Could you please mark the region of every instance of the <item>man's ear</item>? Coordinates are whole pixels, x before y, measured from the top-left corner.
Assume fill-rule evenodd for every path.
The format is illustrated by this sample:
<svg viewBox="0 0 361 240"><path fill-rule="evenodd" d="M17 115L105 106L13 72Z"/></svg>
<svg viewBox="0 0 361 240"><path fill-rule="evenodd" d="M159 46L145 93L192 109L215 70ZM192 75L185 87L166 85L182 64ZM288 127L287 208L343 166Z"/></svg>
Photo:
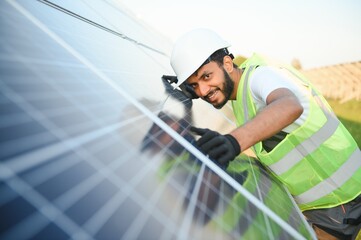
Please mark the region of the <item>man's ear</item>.
<svg viewBox="0 0 361 240"><path fill-rule="evenodd" d="M229 73L231 73L234 69L234 67L232 59L230 56L226 55L225 57L224 55L223 62L223 66L225 70Z"/></svg>

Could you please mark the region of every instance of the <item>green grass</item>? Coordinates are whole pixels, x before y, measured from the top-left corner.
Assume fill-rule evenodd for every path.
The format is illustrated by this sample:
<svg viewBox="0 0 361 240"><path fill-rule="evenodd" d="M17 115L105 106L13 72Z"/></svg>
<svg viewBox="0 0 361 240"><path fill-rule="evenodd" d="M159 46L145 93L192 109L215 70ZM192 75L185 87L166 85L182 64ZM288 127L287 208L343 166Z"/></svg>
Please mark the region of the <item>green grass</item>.
<svg viewBox="0 0 361 240"><path fill-rule="evenodd" d="M360 149L361 147L361 101L352 100L344 103L342 104L337 101L338 100L327 99L328 102L340 120L348 130L354 138L358 145Z"/></svg>

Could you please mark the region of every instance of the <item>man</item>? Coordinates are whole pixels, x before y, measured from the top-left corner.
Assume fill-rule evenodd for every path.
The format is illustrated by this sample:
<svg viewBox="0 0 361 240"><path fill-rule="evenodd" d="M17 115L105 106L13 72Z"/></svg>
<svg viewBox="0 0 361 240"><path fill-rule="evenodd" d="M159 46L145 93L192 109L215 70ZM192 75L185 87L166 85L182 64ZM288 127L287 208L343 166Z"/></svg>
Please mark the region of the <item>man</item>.
<svg viewBox="0 0 361 240"><path fill-rule="evenodd" d="M208 129L192 128L193 132L201 136L197 143L201 151L219 164L225 166L243 151L251 147L261 162L265 166L286 186L309 221L319 231L324 231L338 238L349 239L356 236L361 224L361 153L354 139L336 117L325 100L313 86L293 68L275 65L269 65L268 61L258 55L254 55L238 67L232 62L233 56L226 50L230 45L214 32L207 29L196 29L181 36L175 43L171 57L171 65L178 78L177 86L192 98L201 98L219 109L231 100L238 127L228 134L224 135Z"/></svg>

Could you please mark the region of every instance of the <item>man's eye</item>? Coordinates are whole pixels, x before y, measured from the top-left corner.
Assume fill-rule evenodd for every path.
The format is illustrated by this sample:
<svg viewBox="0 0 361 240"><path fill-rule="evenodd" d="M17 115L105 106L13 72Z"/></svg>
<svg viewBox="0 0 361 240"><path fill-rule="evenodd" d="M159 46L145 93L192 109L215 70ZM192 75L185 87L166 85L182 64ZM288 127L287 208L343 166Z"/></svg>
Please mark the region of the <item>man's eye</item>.
<svg viewBox="0 0 361 240"><path fill-rule="evenodd" d="M204 74L204 79L206 79L206 80L210 78L210 74L206 74L205 76Z"/></svg>
<svg viewBox="0 0 361 240"><path fill-rule="evenodd" d="M190 84L190 85L194 90L197 86L197 84L193 83L195 84Z"/></svg>

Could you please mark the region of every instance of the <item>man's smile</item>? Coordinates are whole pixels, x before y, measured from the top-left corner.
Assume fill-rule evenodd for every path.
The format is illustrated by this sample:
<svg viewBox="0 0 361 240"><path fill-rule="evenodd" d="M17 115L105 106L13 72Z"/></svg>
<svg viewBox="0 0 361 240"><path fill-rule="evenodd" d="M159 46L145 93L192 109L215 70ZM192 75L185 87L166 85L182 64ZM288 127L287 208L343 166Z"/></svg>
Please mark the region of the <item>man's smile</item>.
<svg viewBox="0 0 361 240"><path fill-rule="evenodd" d="M203 98L207 101L210 102L214 102L216 97L217 97L218 93L219 93L219 89L218 88L216 89L211 91Z"/></svg>

